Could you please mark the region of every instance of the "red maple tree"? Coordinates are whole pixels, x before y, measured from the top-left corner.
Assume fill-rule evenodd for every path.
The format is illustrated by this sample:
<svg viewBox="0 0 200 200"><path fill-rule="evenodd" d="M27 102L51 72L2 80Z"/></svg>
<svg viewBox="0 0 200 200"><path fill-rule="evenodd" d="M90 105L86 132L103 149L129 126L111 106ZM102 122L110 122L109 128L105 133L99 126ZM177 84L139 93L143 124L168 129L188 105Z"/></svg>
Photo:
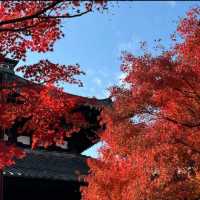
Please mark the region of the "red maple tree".
<svg viewBox="0 0 200 200"><path fill-rule="evenodd" d="M22 73L27 80L24 84L14 81L1 81L0 90L0 170L4 167L13 163L13 158L25 156L23 152L14 146L12 140L5 142L3 138L4 130L8 130L17 123L22 125L17 128L17 132L13 133L9 133L11 137L22 134L32 134L33 140L32 147L39 145L47 146L49 145L63 142L64 137L68 136L81 127L86 125L84 118L81 114L68 114L74 107L77 102L82 99L67 98L59 84L63 82L74 84L82 85L81 81L77 80L74 76L84 74L78 65L61 65L53 63L47 60L42 60L35 64L27 66L19 66L16 70ZM49 1L0 1L0 63L4 62L5 58L20 59L26 60L26 55L27 51L38 52L42 52L53 51L53 47L56 41L62 38L64 35L62 31L62 23L63 19L68 19L82 16L95 10L102 11L106 8L107 2L102 0L90 1L74 1L53 0ZM63 122L70 124L74 124L69 128L63 127Z"/></svg>
<svg viewBox="0 0 200 200"><path fill-rule="evenodd" d="M145 50L143 56L135 56L131 53L125 52L122 57L122 62L121 69L126 75L124 80L125 86L115 86L111 88L111 95L114 101L112 108L103 110L102 119L107 124L106 131L102 134L101 138L105 143L101 150L101 157L97 160L90 160L89 165L91 169L91 173L86 179L89 184L87 188L83 188L83 199L88 200L177 200L196 200L200 198L200 98L200 8L198 7L189 11L186 17L181 20L177 28L176 37L172 37L174 44L169 50L163 50L158 57Z"/></svg>

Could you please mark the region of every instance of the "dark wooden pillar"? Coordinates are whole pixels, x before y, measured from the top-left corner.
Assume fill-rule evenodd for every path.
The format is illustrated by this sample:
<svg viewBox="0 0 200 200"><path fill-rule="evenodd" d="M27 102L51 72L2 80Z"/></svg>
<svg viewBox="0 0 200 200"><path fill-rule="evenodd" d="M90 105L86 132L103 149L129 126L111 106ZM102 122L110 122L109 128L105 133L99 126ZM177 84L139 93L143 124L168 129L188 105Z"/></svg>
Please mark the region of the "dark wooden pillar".
<svg viewBox="0 0 200 200"><path fill-rule="evenodd" d="M3 181L3 176L1 171L0 173L0 200L3 200L3 195L4 191L3 184L4 186Z"/></svg>

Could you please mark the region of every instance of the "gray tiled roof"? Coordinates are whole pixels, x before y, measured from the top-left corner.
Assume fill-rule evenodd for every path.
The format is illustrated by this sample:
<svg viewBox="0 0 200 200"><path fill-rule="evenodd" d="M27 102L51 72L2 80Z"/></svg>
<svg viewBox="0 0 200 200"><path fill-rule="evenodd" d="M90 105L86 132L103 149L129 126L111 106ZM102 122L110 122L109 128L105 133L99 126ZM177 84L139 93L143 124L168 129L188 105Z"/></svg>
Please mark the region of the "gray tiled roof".
<svg viewBox="0 0 200 200"><path fill-rule="evenodd" d="M81 155L77 155L68 153L53 152L33 150L24 150L27 154L25 158L17 160L15 165L8 167L4 169L3 174L5 176L12 176L32 178L36 178L49 179L69 181L80 181L79 176L81 175L85 175L87 174L89 169L86 163L86 157Z"/></svg>

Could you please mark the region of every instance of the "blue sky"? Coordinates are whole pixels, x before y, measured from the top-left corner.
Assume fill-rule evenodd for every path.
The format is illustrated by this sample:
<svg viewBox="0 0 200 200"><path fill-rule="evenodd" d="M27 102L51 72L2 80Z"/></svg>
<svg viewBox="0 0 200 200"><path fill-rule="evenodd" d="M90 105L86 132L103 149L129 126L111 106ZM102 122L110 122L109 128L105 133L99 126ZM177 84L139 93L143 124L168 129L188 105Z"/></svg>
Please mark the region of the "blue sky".
<svg viewBox="0 0 200 200"><path fill-rule="evenodd" d="M110 6L108 11L104 12L103 14L96 12L77 18L65 20L63 29L66 37L55 43L54 52L43 54L28 53L26 64L31 64L36 62L40 59L46 58L56 63L65 64L72 64L79 63L81 67L86 73L87 75L80 77L84 84L84 88L79 88L76 86L65 85L65 90L78 95L101 98L106 98L108 94L107 88L114 84L119 84L120 78L122 75L120 71L120 59L121 51L126 50L138 55L140 53L139 44L140 41L146 41L151 50L151 48L155 39L162 38L163 42L162 43L166 46L170 46L170 33L174 32L178 21L180 17L184 16L187 10L197 5L200 5L200 1L170 1L146 2L142 1L130 2L116 2L108 2L114 6ZM97 153L96 149L101 145L99 144L84 153L96 157Z"/></svg>

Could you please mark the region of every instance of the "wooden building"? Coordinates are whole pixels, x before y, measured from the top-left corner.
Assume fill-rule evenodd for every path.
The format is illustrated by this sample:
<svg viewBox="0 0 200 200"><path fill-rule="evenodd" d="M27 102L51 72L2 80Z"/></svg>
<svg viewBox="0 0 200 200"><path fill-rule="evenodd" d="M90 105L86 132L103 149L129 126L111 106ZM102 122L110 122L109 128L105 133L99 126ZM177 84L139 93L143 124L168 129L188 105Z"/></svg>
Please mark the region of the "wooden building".
<svg viewBox="0 0 200 200"><path fill-rule="evenodd" d="M64 145L50 146L49 148L45 149L41 147L34 150L30 149L31 143L31 139L27 136L19 136L15 138L15 144L26 152L27 156L23 159L16 160L16 164L12 166L4 168L0 176L0 200L12 200L16 199L25 200L42 200L46 199L51 200L56 199L77 200L81 198L81 195L79 189L81 185L85 186L88 184L83 181L82 176L87 174L89 169L86 162L87 157L80 154L100 140L98 134L104 129L99 124L98 117L101 109L105 106L110 106L112 102L108 99L98 100L94 98L90 98L82 97L70 94L66 94L66 98L81 99L80 103L76 107L77 111L82 112L90 125L88 128L83 128L77 133L73 134L70 138L66 138ZM20 84L27 84L26 80L18 76L14 72L14 68L17 63L18 62L10 59L0 60L0 83L17 81ZM1 136L4 134L4 140L9 139L9 135L1 132ZM16 126L16 124L11 128L14 133Z"/></svg>

